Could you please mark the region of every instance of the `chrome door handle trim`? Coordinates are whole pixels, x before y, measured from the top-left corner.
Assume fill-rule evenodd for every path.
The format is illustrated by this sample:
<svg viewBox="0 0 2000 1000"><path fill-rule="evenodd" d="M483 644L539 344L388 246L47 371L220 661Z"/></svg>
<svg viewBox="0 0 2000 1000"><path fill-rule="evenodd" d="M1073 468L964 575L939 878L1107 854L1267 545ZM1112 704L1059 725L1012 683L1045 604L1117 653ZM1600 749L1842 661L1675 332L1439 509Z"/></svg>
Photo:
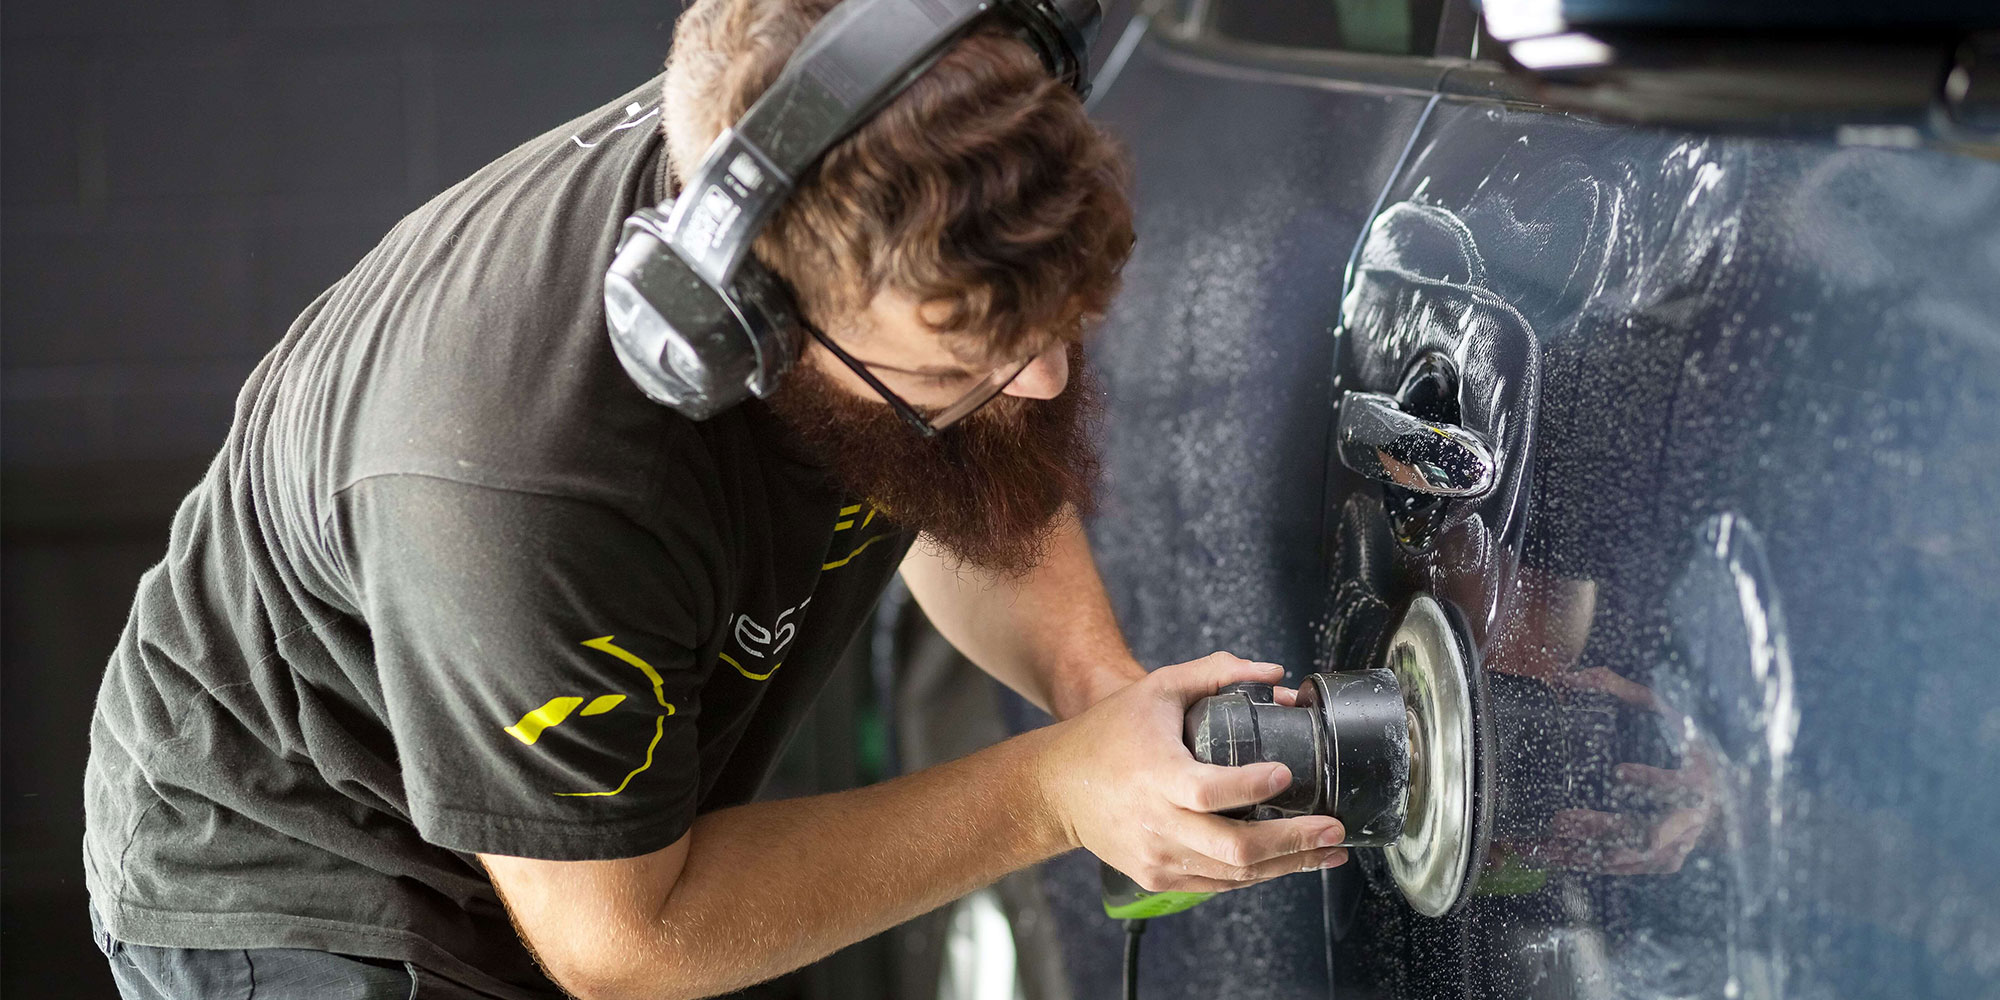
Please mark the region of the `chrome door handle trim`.
<svg viewBox="0 0 2000 1000"><path fill-rule="evenodd" d="M1461 427L1424 420L1403 411L1394 397L1385 394L1348 391L1340 402L1336 433L1339 458L1350 469L1366 478L1429 496L1474 499L1490 491L1497 477L1491 448L1480 435Z"/></svg>

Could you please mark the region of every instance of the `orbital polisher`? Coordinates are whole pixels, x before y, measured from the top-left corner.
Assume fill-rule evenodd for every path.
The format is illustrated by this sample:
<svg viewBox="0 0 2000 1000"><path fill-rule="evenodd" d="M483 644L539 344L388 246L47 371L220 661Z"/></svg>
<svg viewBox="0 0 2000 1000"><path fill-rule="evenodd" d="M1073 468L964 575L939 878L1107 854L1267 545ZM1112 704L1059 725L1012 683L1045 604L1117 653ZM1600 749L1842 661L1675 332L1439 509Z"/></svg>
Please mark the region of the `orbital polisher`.
<svg viewBox="0 0 2000 1000"><path fill-rule="evenodd" d="M1338 818L1348 833L1343 846L1383 849L1387 869L1413 910L1431 918L1447 912L1463 892L1471 859L1473 727L1472 687L1467 650L1443 606L1426 594L1413 600L1388 644L1381 668L1313 673L1299 686L1296 706L1277 705L1271 685L1236 684L1195 703L1186 714L1183 737L1195 759L1232 767L1275 760L1286 765L1293 776L1291 786L1267 801L1223 814L1251 821L1311 814ZM1147 891L1111 867L1101 865L1105 914L1127 922L1126 992L1132 996L1138 938L1146 919L1184 911L1210 897L1211 893Z"/></svg>

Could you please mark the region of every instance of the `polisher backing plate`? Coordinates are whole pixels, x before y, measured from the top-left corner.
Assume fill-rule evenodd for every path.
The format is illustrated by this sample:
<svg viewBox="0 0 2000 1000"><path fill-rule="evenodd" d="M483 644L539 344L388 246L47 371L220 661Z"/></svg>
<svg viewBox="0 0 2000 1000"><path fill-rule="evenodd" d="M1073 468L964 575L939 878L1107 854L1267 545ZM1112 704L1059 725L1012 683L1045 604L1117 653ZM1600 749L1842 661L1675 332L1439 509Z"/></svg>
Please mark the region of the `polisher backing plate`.
<svg viewBox="0 0 2000 1000"><path fill-rule="evenodd" d="M1443 607L1429 595L1416 597L1390 642L1386 663L1399 682L1410 718L1411 769L1408 805L1402 836L1384 851L1390 873L1410 905L1421 914L1434 917L1447 913L1463 890L1473 837L1472 767L1473 761L1473 723L1467 659L1460 641Z"/></svg>

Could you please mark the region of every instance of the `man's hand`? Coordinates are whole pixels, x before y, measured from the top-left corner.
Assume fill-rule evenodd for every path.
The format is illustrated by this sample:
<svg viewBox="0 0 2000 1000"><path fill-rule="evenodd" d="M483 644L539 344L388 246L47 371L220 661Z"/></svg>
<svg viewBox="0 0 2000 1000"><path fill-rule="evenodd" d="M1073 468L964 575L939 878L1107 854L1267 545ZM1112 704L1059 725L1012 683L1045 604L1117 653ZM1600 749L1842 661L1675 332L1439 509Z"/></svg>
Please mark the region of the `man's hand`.
<svg viewBox="0 0 2000 1000"><path fill-rule="evenodd" d="M1060 734L1045 752L1042 773L1048 797L1067 828L1070 844L1087 848L1149 891L1225 891L1295 872L1334 867L1347 860L1342 824L1328 816L1249 822L1217 817L1213 812L1262 802L1289 786L1291 775L1281 763L1234 767L1197 762L1182 743L1183 718L1189 706L1232 682L1274 683L1282 677L1282 669L1218 652L1196 661L1163 667L1103 700L1083 714L1056 727Z"/></svg>

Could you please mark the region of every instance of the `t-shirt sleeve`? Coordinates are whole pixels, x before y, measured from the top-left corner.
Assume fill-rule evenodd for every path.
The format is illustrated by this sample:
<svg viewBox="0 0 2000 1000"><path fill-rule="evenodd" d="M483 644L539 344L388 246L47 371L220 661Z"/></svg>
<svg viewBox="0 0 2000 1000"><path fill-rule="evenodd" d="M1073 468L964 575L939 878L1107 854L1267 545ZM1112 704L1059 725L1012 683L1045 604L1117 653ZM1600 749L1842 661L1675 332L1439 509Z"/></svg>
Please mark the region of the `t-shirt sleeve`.
<svg viewBox="0 0 2000 1000"><path fill-rule="evenodd" d="M408 474L366 478L338 494L342 557L371 636L386 718L398 758L412 820L425 840L454 850L565 860L633 857L667 846L681 837L693 822L700 783L697 748L699 613L710 587L698 586L700 553L671 551L661 539L609 508L586 502Z"/></svg>

